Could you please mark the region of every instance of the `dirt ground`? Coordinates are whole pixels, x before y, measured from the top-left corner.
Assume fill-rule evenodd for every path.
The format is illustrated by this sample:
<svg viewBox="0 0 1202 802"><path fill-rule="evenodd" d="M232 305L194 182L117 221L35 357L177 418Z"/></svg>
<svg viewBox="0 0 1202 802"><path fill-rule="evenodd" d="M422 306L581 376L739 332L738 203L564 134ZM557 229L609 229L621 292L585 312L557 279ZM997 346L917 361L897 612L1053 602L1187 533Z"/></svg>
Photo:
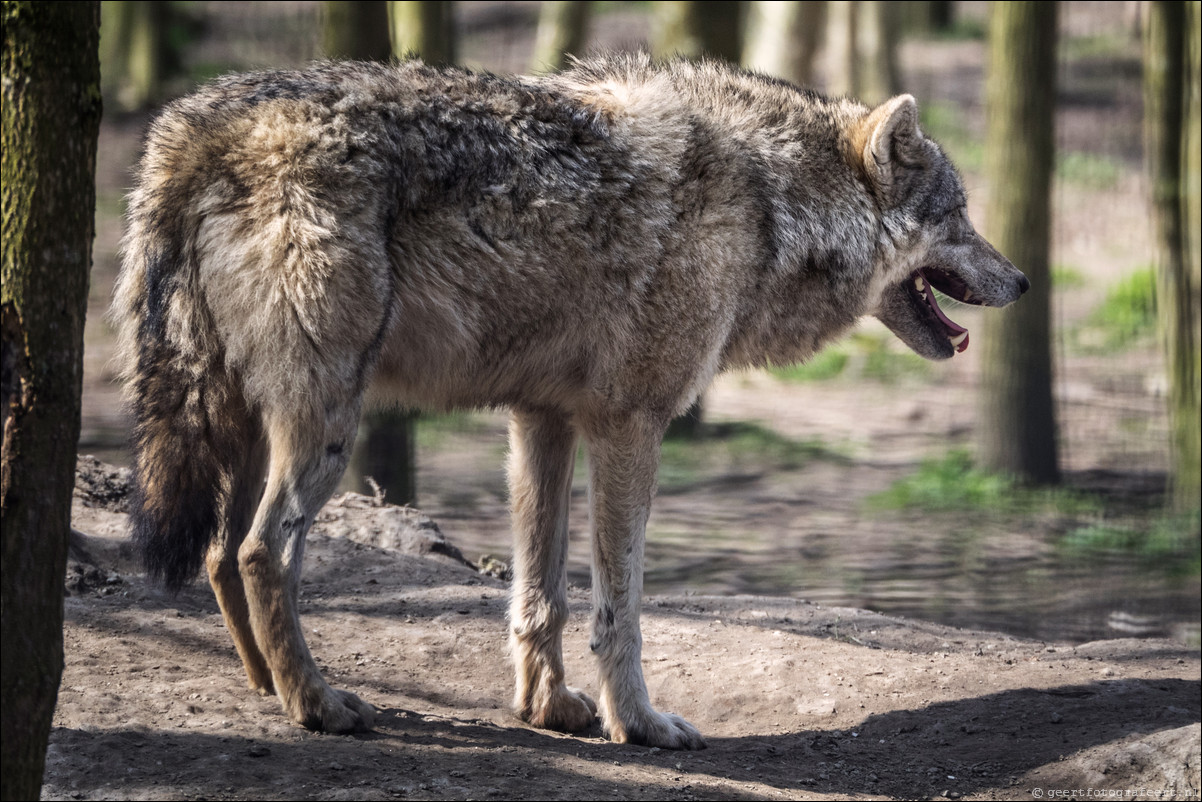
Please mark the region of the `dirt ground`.
<svg viewBox="0 0 1202 802"><path fill-rule="evenodd" d="M336 497L323 511L308 541L302 596L305 635L327 678L378 706L374 731L353 737L312 734L285 720L277 701L250 693L210 590L202 580L171 599L147 585L124 540L124 478L115 468L83 460L73 521L85 535L69 569L65 640L67 660L47 763L45 799L829 799L896 798L1032 799L1063 792L1138 793L1155 800L1199 798L1199 651L1170 640L1110 640L1079 644L1033 641L780 598L749 596L653 596L646 601L644 663L653 704L688 717L708 738L707 750L685 753L612 744L597 730L576 737L534 730L517 721L507 707L514 677L506 655L506 585L469 567L427 518L358 496ZM587 592L573 587L565 647L569 680L588 689L596 674L587 646Z"/></svg>

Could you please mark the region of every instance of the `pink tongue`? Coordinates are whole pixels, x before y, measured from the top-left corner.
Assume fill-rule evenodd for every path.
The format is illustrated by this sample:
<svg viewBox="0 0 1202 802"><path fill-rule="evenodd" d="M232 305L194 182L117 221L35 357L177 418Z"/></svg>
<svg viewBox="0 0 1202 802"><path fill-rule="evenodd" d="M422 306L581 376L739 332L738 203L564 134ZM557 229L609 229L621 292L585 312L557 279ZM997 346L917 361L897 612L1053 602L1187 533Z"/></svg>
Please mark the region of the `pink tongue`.
<svg viewBox="0 0 1202 802"><path fill-rule="evenodd" d="M938 304L930 280L923 274L924 294L927 302L947 330L949 338L963 334L967 335L956 348L956 352L962 352L967 349L969 342L967 334L967 329L955 323L946 316Z"/></svg>

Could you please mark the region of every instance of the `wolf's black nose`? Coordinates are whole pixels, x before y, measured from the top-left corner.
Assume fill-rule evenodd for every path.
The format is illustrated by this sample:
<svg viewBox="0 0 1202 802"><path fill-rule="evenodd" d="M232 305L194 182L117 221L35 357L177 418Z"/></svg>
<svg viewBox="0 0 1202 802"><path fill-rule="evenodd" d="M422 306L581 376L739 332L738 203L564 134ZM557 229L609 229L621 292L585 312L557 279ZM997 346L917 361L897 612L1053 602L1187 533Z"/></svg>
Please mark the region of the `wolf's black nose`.
<svg viewBox="0 0 1202 802"><path fill-rule="evenodd" d="M1030 282L1025 274L1020 274L1019 278L1019 282L1020 294L1026 292L1030 287Z"/></svg>

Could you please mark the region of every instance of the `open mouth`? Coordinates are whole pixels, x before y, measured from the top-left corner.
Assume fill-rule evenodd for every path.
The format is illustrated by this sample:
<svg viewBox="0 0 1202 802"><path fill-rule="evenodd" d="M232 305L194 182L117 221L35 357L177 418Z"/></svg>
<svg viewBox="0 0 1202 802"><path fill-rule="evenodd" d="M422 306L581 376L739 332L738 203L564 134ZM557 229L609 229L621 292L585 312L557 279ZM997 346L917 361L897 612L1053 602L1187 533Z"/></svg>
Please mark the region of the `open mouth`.
<svg viewBox="0 0 1202 802"><path fill-rule="evenodd" d="M938 304L935 294L936 289L955 300L965 303L980 305L966 284L955 275L941 269L928 267L916 270L906 282L907 289L916 297L927 310L933 323L940 326L957 353L965 351L969 344L969 334L967 329L948 318Z"/></svg>

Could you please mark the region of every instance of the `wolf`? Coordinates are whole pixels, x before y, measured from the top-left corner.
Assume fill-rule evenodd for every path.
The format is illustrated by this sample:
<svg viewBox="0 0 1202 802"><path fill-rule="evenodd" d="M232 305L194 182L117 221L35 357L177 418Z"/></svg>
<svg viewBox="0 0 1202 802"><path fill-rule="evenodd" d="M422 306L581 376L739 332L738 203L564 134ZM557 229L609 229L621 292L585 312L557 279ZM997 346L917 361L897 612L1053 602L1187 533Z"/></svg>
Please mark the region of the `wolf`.
<svg viewBox="0 0 1202 802"><path fill-rule="evenodd" d="M515 542L509 637L516 675L515 714L536 727L579 732L597 719L613 741L689 749L705 746L694 725L651 706L641 667L640 615L645 526L655 490L660 442L667 426L724 369L801 361L872 314L922 357L945 359L968 346L968 333L939 308L934 289L967 303L1004 307L1028 289L1026 277L973 230L958 172L919 125L915 99L905 94L874 108L712 62L659 62L633 55L595 58L545 77L509 77L420 64L321 63L306 69L226 76L167 106L149 129L134 189L113 306L132 415L136 491L130 527L152 577L177 590L204 566L253 690L278 694L289 717L309 729L342 732L370 729L374 707L324 681L303 637L296 601L306 532L344 472L364 403L391 403L420 408L505 407L512 411L508 475ZM565 561L574 455L580 438L587 446L592 559L591 649L600 665L598 701L565 683L561 636L567 614Z"/></svg>

